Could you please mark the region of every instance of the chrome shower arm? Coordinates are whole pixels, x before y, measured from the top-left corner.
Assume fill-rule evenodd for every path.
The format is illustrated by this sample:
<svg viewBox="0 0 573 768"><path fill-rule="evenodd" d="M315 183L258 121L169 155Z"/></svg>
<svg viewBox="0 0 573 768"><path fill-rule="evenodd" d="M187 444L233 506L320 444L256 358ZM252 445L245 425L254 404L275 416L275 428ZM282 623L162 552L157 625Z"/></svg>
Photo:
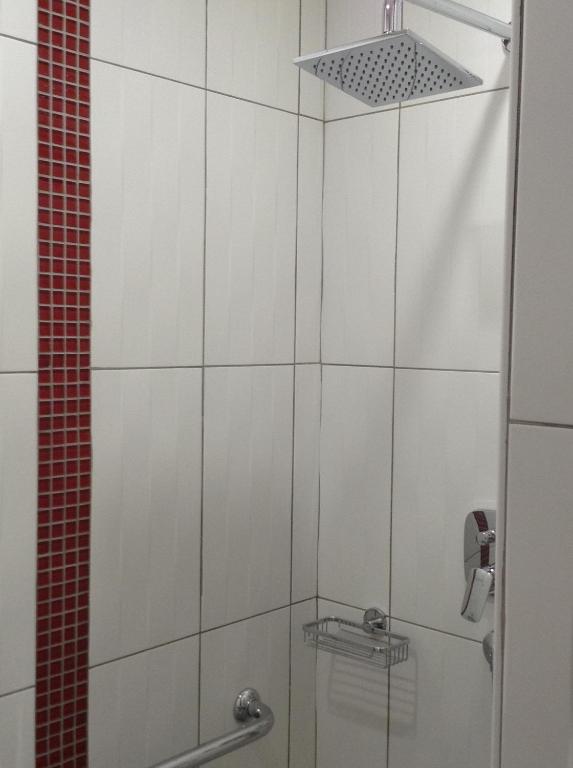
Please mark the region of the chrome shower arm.
<svg viewBox="0 0 573 768"><path fill-rule="evenodd" d="M400 29L402 25L402 16L403 0L384 0L383 11L383 31L385 34Z"/></svg>
<svg viewBox="0 0 573 768"><path fill-rule="evenodd" d="M511 40L512 34L511 24L502 21L494 17L461 4L452 0L407 0L411 3L465 24L497 36L507 41ZM403 0L384 0L384 32L390 32L399 28L401 24L401 13Z"/></svg>

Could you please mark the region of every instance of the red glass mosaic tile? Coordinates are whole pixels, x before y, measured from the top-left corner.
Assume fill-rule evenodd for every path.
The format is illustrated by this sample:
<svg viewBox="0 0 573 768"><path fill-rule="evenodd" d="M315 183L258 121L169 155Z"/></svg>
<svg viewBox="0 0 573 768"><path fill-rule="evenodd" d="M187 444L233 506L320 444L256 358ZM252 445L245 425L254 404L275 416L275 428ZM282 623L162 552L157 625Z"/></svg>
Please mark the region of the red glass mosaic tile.
<svg viewBox="0 0 573 768"><path fill-rule="evenodd" d="M38 295L39 333L38 502L36 712L36 768L87 768L87 742L90 522L91 476L90 320L90 119L89 0L38 0Z"/></svg>

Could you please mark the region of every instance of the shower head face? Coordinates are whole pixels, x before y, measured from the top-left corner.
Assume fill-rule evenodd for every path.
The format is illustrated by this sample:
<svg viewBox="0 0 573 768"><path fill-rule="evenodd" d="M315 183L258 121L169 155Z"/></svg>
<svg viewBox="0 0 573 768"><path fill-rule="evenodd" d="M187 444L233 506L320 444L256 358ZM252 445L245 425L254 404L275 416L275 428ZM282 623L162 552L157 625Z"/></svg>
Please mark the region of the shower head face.
<svg viewBox="0 0 573 768"><path fill-rule="evenodd" d="M410 30L401 30L345 46L297 58L294 63L304 70L373 107L385 106L389 104L434 96L481 85L483 81Z"/></svg>

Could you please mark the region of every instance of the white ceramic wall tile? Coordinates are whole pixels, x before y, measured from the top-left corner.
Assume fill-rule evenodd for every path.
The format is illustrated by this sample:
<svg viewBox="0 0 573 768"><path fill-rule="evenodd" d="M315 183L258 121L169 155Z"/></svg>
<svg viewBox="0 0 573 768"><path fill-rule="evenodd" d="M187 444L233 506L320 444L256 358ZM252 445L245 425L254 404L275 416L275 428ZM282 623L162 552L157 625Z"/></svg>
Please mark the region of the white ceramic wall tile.
<svg viewBox="0 0 573 768"><path fill-rule="evenodd" d="M291 0L208 0L208 47L207 88L294 112L298 112L298 78L297 69L292 62L299 52L299 3Z"/></svg>
<svg viewBox="0 0 573 768"><path fill-rule="evenodd" d="M377 0L327 0L327 48L343 45L382 34L383 22L383 4ZM370 108L354 98L333 87L325 87L325 116L327 120L370 112ZM305 73L301 75L301 82L303 77L313 77Z"/></svg>
<svg viewBox="0 0 573 768"><path fill-rule="evenodd" d="M232 712L234 700L238 692L247 687L254 687L274 712L275 724L272 731L263 739L252 745L219 760L219 768L269 768L287 768L288 760L289 672L289 607L206 633L202 637L200 739L205 742L237 727Z"/></svg>
<svg viewBox="0 0 573 768"><path fill-rule="evenodd" d="M9 35L26 40L35 41L37 38L37 0L0 0L0 34L5 35Z"/></svg>
<svg viewBox="0 0 573 768"><path fill-rule="evenodd" d="M293 368L289 366L239 368L212 368L205 371L204 503L203 526L203 628L212 628L287 604L290 596L290 573Z"/></svg>
<svg viewBox="0 0 573 768"><path fill-rule="evenodd" d="M294 453L292 559L292 602L317 595L317 551L318 529L320 428L321 404L321 371L319 365L295 367L295 418Z"/></svg>
<svg viewBox="0 0 573 768"><path fill-rule="evenodd" d="M484 768L490 764L490 744L492 693L491 673L482 652L481 644L393 620L392 630L411 639L408 661L390 668L390 721L389 768L459 768L460 764L468 768Z"/></svg>
<svg viewBox="0 0 573 768"><path fill-rule="evenodd" d="M90 676L89 725L90 737L89 768L146 768L195 746L197 742L198 706L198 682L199 640L193 637L91 669Z"/></svg>
<svg viewBox="0 0 573 768"><path fill-rule="evenodd" d="M300 53L304 55L324 50L326 43L326 12L327 0L301 0L301 42ZM300 113L323 120L324 115L324 83L319 79L301 71L300 90Z"/></svg>
<svg viewBox="0 0 573 768"><path fill-rule="evenodd" d="M573 344L573 314L571 310L571 298L573 291L573 263L571 259L571 244L573 237L573 218L571 214L573 193L573 156L570 150L573 107L571 99L564 97L559 74L569 65L565 53L570 49L570 31L573 27L573 4L562 0L553 4L550 18L545 18L546 5L529 2L524 22L522 97L519 133L519 159L516 242L511 414L514 419L573 424ZM555 80L556 87L547 86Z"/></svg>
<svg viewBox="0 0 573 768"><path fill-rule="evenodd" d="M199 370L95 371L93 380L94 448L91 585L91 661L98 663L192 634L199 629L201 465L201 374Z"/></svg>
<svg viewBox="0 0 573 768"><path fill-rule="evenodd" d="M394 282L397 182L398 112L394 111L363 117L359 120L342 121L326 125L324 248L323 343L323 360L328 363L393 365Z"/></svg>
<svg viewBox="0 0 573 768"><path fill-rule="evenodd" d="M33 688L0 698L0 765L10 768L35 768L35 724L34 720L35 692Z"/></svg>
<svg viewBox="0 0 573 768"><path fill-rule="evenodd" d="M495 509L498 483L500 382L497 374L423 371L396 371L394 491L392 541L392 613L397 617L460 635L481 640L488 630L493 619L493 601L489 606L484 620L476 625L462 619L459 612L465 588L463 540L466 516L477 508Z"/></svg>
<svg viewBox="0 0 573 768"><path fill-rule="evenodd" d="M507 134L508 93L497 92L427 104L403 111L401 119L397 302L397 363L404 366L490 370L499 370L500 364L504 255Z"/></svg>
<svg viewBox="0 0 573 768"><path fill-rule="evenodd" d="M317 651L305 644L302 626L306 623L317 619L317 600L310 600L291 607L291 690L290 713L290 759L289 768L316 768L316 695L315 697Z"/></svg>
<svg viewBox="0 0 573 768"><path fill-rule="evenodd" d="M297 117L223 96L208 94L206 306L206 362L212 364L236 364L292 362L294 353L294 298L296 219ZM209 5L226 7L229 3L217 2Z"/></svg>
<svg viewBox="0 0 573 768"><path fill-rule="evenodd" d="M365 665L363 661L337 656L323 652L317 653L317 768L326 768L348 766L386 768L388 701L388 676L386 671ZM363 611L322 600L318 600L318 616L336 616L354 621L362 621Z"/></svg>
<svg viewBox="0 0 573 768"><path fill-rule="evenodd" d="M37 296L37 137L36 96L36 49L29 44L0 38L0 154L2 171L0 179L0 370L34 370L37 366ZM0 5L0 21L7 15L15 14L16 3Z"/></svg>
<svg viewBox="0 0 573 768"><path fill-rule="evenodd" d="M510 57L505 51L499 38L427 10L419 8L408 2L404 2L404 27L415 32L483 80L483 85L476 88L441 95L437 98L449 98L508 86ZM512 0L459 0L461 4L482 12L506 22L511 21L512 11ZM502 176L505 172L505 165L500 169Z"/></svg>
<svg viewBox="0 0 573 768"><path fill-rule="evenodd" d="M393 375L391 370L359 367L325 366L323 372L321 447L321 487L319 545L319 595L353 605L388 607L389 587L391 449L392 435L392 397Z"/></svg>
<svg viewBox="0 0 573 768"><path fill-rule="evenodd" d="M37 426L37 380L35 374L2 374L0 378L0 623L2 629L0 636L0 695L34 684L35 674L35 635L36 546L37 506L36 496Z"/></svg>
<svg viewBox="0 0 573 768"><path fill-rule="evenodd" d="M298 206L296 286L296 362L318 362L320 358L320 338L322 279L322 230L324 126L321 122L301 117L300 123L299 152Z"/></svg>
<svg viewBox="0 0 573 768"><path fill-rule="evenodd" d="M93 0L91 10L91 44L94 57L132 68L181 81L203 86L205 82L206 10L206 0L162 0L161 4L153 0Z"/></svg>
<svg viewBox="0 0 573 768"><path fill-rule="evenodd" d="M122 366L198 365L202 359L202 313L204 224L204 93L186 86L95 62L93 66L93 131L94 197L93 242L93 360L95 366Z"/></svg>
<svg viewBox="0 0 573 768"><path fill-rule="evenodd" d="M507 541L506 582L503 720L503 768L536 768L541 765L570 767L573 757L571 687L573 676L573 613L571 599L571 585L573 581L573 559L571 555L573 538L573 476L571 470L573 454L573 434L571 430L513 426L510 431L507 524L509 533Z"/></svg>

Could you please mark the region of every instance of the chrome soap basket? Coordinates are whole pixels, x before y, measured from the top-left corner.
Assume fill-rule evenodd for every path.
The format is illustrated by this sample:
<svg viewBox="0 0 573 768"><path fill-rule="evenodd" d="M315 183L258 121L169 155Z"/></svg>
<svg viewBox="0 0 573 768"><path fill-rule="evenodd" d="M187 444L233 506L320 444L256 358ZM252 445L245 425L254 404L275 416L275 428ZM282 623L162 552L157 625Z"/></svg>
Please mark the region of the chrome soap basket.
<svg viewBox="0 0 573 768"><path fill-rule="evenodd" d="M365 611L362 624L337 617L327 617L303 625L304 639L307 644L330 653L352 658L357 658L383 669L408 660L409 638L387 631L387 616L380 609L372 608Z"/></svg>

